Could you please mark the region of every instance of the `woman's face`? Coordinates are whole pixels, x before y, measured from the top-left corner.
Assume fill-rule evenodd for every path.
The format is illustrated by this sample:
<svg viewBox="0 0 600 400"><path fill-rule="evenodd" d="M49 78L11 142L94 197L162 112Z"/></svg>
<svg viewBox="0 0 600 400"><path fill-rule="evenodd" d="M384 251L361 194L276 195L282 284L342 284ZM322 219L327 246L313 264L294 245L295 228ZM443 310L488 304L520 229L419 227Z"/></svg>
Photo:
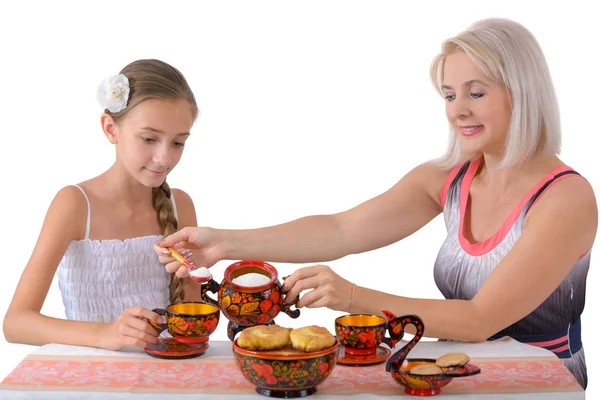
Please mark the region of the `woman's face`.
<svg viewBox="0 0 600 400"><path fill-rule="evenodd" d="M448 120L458 137L460 146L465 153L482 153L494 156L501 156L503 152L511 116L510 100L506 88L502 85L487 77L471 60L464 51L458 51L447 57L444 66L442 84L442 92L446 101L446 113Z"/></svg>

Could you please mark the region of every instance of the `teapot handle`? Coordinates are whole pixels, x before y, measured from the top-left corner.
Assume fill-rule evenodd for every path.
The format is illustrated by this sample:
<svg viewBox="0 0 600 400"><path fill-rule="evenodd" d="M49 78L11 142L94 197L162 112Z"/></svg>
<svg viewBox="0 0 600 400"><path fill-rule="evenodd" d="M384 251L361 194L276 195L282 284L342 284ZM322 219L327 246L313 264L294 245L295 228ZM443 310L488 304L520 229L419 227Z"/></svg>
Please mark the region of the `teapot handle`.
<svg viewBox="0 0 600 400"><path fill-rule="evenodd" d="M392 347L403 338L406 325L411 324L415 326L416 332L413 338L403 347L389 358L386 364L386 371L389 372L392 367L399 369L400 366L405 359L407 355L422 338L424 331L424 325L422 320L417 315L405 315L397 317L392 313L386 310L382 311L388 321L388 329L390 332Z"/></svg>
<svg viewBox="0 0 600 400"><path fill-rule="evenodd" d="M201 285L201 297L204 302L214 305L218 307L219 307L218 302L210 297L206 294L210 291L212 293L218 293L220 286L221 285L212 279L212 278L205 283Z"/></svg>
<svg viewBox="0 0 600 400"><path fill-rule="evenodd" d="M299 296L291 302L282 304L282 306L281 311L288 315L289 316L294 319L299 317L301 313L299 309L295 309L293 310L290 308L296 305L296 304L299 300ZM281 294L282 295L286 294L282 291L281 286L282 286L279 280L278 278L275 284L279 289L279 290Z"/></svg>

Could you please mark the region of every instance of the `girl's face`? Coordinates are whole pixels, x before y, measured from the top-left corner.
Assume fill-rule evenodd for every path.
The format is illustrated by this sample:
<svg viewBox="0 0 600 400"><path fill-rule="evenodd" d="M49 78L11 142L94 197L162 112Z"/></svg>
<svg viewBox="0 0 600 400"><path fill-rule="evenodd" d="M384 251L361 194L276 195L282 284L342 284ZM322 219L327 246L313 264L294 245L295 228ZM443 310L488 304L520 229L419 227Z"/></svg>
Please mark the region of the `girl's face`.
<svg viewBox="0 0 600 400"><path fill-rule="evenodd" d="M158 99L149 99L140 103L114 127L116 143L111 140L116 146L117 158L134 179L147 187L158 187L164 182L168 174L178 163L182 155L185 143L190 134L190 130L193 124L193 115L189 103L183 99L174 100Z"/></svg>
<svg viewBox="0 0 600 400"><path fill-rule="evenodd" d="M511 110L509 97L505 87L489 78L479 69L463 51L458 51L447 57L444 65L442 85L442 92L446 101L446 113L448 120L458 137L462 151L470 153L483 153L500 157L504 148L511 116Z"/></svg>

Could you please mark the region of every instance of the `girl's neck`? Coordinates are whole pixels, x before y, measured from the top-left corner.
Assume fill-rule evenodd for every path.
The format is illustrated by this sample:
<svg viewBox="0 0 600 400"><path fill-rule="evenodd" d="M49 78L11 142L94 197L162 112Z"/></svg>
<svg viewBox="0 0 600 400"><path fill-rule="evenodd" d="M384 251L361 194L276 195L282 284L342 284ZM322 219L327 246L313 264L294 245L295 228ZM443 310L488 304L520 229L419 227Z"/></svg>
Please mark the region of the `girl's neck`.
<svg viewBox="0 0 600 400"><path fill-rule="evenodd" d="M152 189L143 185L132 177L117 161L113 166L99 177L102 185L108 189L105 193L107 200L126 204L134 206L147 203L152 199Z"/></svg>

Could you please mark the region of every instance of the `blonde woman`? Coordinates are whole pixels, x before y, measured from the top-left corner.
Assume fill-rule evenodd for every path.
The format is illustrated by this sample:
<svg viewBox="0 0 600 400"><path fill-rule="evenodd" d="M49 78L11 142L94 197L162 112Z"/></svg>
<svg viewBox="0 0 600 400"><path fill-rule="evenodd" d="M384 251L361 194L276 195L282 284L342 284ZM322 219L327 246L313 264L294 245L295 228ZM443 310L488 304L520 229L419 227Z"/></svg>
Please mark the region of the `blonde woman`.
<svg viewBox="0 0 600 400"><path fill-rule="evenodd" d="M544 55L533 35L519 24L507 20L491 19L478 22L457 36L444 42L441 53L432 62L431 76L435 86L445 101L447 118L450 124L451 144L446 155L438 160L417 166L388 191L350 210L332 215L311 216L276 226L253 230L220 230L205 228L187 228L167 238L155 248L168 271L182 271L180 264L162 253L165 246L177 243L192 249L197 265L212 265L220 259L261 259L283 262L322 262L383 247L409 236L440 214L444 214L448 235L441 248L434 268L435 281L447 300L408 298L363 288L345 280L323 265L299 269L284 282L288 300L307 290L297 303L298 307L325 307L352 313L380 313L383 308L398 314L417 314L425 321L426 336L476 342L507 335L521 341L548 348L559 356L585 389L587 378L579 318L584 308L586 278L597 227L597 204L589 183L557 157L560 147L560 128L557 100Z"/></svg>
<svg viewBox="0 0 600 400"><path fill-rule="evenodd" d="M114 350L127 346L145 347L150 343L157 343L157 333L146 320L161 321L161 316L149 310L156 308L164 308L172 301L199 299L199 286L189 278L180 279L168 273L155 257L153 246L156 241L181 227L197 225L194 206L186 192L169 189L166 178L180 160L191 128L198 114L195 98L182 74L175 68L159 60L138 60L126 66L118 75L107 78L99 87L98 98L102 106L101 124L104 134L116 150L116 161L105 173L77 185L67 186L58 192L48 210L37 244L21 278L4 320L4 334L8 342L36 345L55 343L99 347ZM39 313L56 271L67 320L52 318Z"/></svg>

